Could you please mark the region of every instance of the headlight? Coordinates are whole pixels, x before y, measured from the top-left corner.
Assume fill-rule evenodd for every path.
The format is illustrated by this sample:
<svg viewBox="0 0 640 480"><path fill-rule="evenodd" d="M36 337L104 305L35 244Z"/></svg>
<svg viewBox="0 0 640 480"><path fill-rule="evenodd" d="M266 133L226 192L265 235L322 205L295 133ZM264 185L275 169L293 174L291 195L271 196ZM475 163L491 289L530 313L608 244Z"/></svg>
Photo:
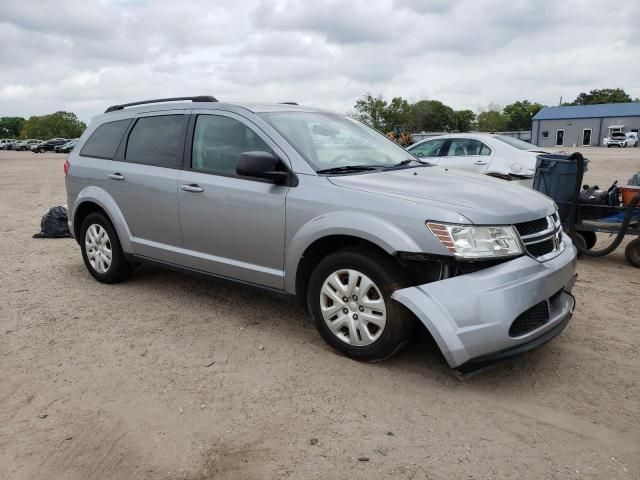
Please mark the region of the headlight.
<svg viewBox="0 0 640 480"><path fill-rule="evenodd" d="M483 226L442 224L427 222L427 226L445 248L458 257L469 258L506 257L519 255L523 253L522 247L514 226Z"/></svg>

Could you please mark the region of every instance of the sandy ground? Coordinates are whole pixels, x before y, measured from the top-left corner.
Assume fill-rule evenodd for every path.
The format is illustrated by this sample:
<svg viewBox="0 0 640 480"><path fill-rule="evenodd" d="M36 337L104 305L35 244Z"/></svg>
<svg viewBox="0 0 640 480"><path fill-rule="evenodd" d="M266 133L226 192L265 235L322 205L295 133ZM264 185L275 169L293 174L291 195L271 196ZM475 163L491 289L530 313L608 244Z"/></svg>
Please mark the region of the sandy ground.
<svg viewBox="0 0 640 480"><path fill-rule="evenodd" d="M62 155L0 152L0 479L169 479L314 478L363 479L380 478L481 479L546 478L640 479L640 271L626 264L621 250L605 258L581 260L575 292L578 302L573 320L563 334L544 347L464 381L458 381L424 333L398 356L382 364L358 364L331 351L309 325L306 312L275 298L223 284L146 267L123 285L101 286L84 270L78 245L71 239L51 240L31 239L46 208L65 203ZM640 149L611 150L594 148L585 151L592 160L588 181L604 185L615 179L624 180L640 169Z"/></svg>

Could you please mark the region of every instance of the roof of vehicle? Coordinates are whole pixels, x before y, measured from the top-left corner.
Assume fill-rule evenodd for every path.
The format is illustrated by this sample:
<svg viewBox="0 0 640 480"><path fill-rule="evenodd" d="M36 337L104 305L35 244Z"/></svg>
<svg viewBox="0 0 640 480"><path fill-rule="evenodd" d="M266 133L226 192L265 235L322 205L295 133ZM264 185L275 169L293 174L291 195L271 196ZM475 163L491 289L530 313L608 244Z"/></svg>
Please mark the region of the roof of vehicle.
<svg viewBox="0 0 640 480"><path fill-rule="evenodd" d="M615 103L573 106L559 106L545 107L534 116L531 120L543 120L566 119L587 118L610 117L640 116L640 102L629 102L627 103Z"/></svg>
<svg viewBox="0 0 640 480"><path fill-rule="evenodd" d="M318 108L306 106L301 106L294 102L267 103L251 102L219 102L212 97L200 96L195 97L178 97L175 100L171 98L142 101L135 102L110 106L106 109L105 114L125 111L131 113L149 112L161 110L174 110L207 108L220 109L224 109L230 107L242 108L256 113L267 112L292 111L327 111Z"/></svg>

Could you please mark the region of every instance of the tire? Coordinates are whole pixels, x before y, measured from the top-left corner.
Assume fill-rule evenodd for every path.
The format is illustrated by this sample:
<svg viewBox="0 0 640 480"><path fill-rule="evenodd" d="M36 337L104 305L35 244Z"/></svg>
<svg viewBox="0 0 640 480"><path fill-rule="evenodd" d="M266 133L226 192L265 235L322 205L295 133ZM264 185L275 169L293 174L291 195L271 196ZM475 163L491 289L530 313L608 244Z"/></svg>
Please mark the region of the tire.
<svg viewBox="0 0 640 480"><path fill-rule="evenodd" d="M627 260L631 265L635 267L640 268L640 238L636 238L627 245L625 249L625 256Z"/></svg>
<svg viewBox="0 0 640 480"><path fill-rule="evenodd" d="M581 232L576 231L574 237L573 236L573 241L578 251L577 256L580 257L582 256L582 251L587 250L587 242L585 238Z"/></svg>
<svg viewBox="0 0 640 480"><path fill-rule="evenodd" d="M595 232L591 231L580 231L579 233L583 238L585 242L585 248L589 250L591 250L595 245L597 241L597 237Z"/></svg>
<svg viewBox="0 0 640 480"><path fill-rule="evenodd" d="M322 259L311 274L307 291L307 304L316 327L323 339L336 350L353 359L372 362L385 360L395 354L410 340L414 323L413 316L400 304L390 298L394 291L407 285L407 280L402 270L393 260L366 247L358 248L353 247L335 252ZM366 292L359 291L364 281L368 286L372 282ZM325 292L333 292L330 296ZM348 284L354 285L351 289Z"/></svg>
<svg viewBox="0 0 640 480"><path fill-rule="evenodd" d="M120 282L129 278L133 271L133 266L126 261L115 229L106 215L100 212L89 213L82 223L80 241L83 260L88 271L95 279L102 283L111 284ZM111 255L111 261L105 269L109 250ZM86 233L91 229L91 234ZM99 241L92 241L92 238Z"/></svg>

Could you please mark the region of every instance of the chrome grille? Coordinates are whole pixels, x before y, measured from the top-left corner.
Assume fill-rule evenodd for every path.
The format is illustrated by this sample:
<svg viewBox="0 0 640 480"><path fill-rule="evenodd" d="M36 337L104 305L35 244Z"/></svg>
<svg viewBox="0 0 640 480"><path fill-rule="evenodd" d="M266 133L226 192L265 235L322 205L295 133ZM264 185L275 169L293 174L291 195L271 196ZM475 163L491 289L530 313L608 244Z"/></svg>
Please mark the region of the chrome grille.
<svg viewBox="0 0 640 480"><path fill-rule="evenodd" d="M548 260L556 256L562 252L564 248L561 238L562 227L558 216L555 212L553 215L527 222L520 223L515 225L516 229L520 236L526 251L530 256L540 261Z"/></svg>

